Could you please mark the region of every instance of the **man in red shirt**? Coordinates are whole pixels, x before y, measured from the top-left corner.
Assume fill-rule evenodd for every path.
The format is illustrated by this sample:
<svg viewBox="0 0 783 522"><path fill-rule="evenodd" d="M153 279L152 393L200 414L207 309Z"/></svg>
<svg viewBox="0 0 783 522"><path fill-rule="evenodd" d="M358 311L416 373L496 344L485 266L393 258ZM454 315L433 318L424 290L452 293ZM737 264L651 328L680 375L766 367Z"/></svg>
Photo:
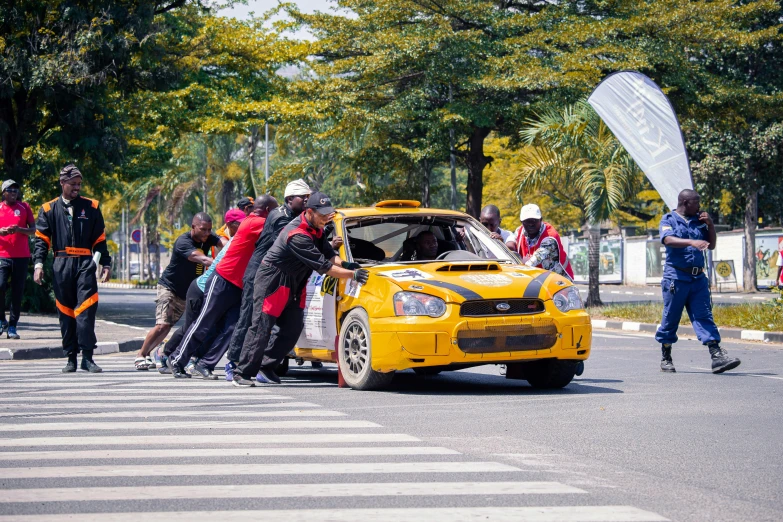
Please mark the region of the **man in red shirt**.
<svg viewBox="0 0 783 522"><path fill-rule="evenodd" d="M279 206L275 198L269 195L263 195L255 201L253 211L240 225L220 263L206 282L202 307L198 317L188 328L181 343L169 358L169 365L175 378L186 378L190 376L184 371L184 366L196 352L211 333L222 323L221 334L217 337L222 341L214 343L198 361L195 370L203 376L209 375L227 350L233 329L239 315L239 308L241 301L243 276L258 239L264 227L269 212Z"/></svg>
<svg viewBox="0 0 783 522"><path fill-rule="evenodd" d="M21 201L19 185L13 180L8 179L2 185L2 202L0 202L0 335L6 330L8 339L19 339L16 329L19 317L30 255L28 237L35 234L35 217L29 205ZM5 294L8 287L9 277L11 282L11 294L10 321L5 320Z"/></svg>
<svg viewBox="0 0 783 522"><path fill-rule="evenodd" d="M574 274L569 262L559 234L549 223L543 222L540 208L534 204L529 204L522 207L520 214L521 226L517 228L515 234L516 248L524 264L552 271L573 280Z"/></svg>

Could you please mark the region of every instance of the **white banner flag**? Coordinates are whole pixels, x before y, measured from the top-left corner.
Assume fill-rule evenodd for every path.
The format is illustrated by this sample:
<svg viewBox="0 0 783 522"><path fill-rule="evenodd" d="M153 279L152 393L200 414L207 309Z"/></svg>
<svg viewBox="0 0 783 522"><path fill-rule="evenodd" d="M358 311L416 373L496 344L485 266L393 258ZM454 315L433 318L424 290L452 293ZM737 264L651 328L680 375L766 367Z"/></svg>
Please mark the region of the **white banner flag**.
<svg viewBox="0 0 783 522"><path fill-rule="evenodd" d="M677 207L677 196L682 189L693 189L693 182L683 136L674 110L666 96L652 80L639 72L625 71L609 75L598 85L587 101L599 115L646 175L667 205L673 210Z"/></svg>

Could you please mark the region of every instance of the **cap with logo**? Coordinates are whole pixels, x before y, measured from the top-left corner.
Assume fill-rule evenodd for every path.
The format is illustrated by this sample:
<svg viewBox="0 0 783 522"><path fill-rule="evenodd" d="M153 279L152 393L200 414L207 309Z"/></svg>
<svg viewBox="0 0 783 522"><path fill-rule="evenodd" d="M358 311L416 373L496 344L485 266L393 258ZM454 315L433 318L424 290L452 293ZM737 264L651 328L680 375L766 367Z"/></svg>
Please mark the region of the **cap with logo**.
<svg viewBox="0 0 783 522"><path fill-rule="evenodd" d="M315 192L310 195L305 208L313 209L322 215L328 215L334 213L335 210L330 199L326 194L319 192Z"/></svg>
<svg viewBox="0 0 783 522"><path fill-rule="evenodd" d="M236 222L241 222L247 217L244 212L238 209L231 209L226 212L224 221L225 223Z"/></svg>
<svg viewBox="0 0 783 522"><path fill-rule="evenodd" d="M528 219L542 219L542 214L540 209L537 205L533 204L527 204L522 207L520 213L520 221L524 221Z"/></svg>
<svg viewBox="0 0 783 522"><path fill-rule="evenodd" d="M4 192L9 188L13 186L19 187L18 183L13 180L9 179L2 183L2 192Z"/></svg>
<svg viewBox="0 0 783 522"><path fill-rule="evenodd" d="M303 196L308 195L312 192L310 188L307 184L303 179L298 179L287 184L284 193L284 198L292 196Z"/></svg>

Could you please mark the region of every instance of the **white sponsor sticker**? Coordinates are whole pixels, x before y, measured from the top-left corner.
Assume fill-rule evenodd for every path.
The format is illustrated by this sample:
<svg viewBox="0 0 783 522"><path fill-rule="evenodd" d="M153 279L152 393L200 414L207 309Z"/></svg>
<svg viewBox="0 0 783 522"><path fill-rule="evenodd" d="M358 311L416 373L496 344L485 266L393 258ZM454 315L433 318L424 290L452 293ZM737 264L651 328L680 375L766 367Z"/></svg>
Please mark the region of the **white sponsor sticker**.
<svg viewBox="0 0 783 522"><path fill-rule="evenodd" d="M429 279L434 277L420 270L407 268L408 269L402 269L379 272L379 274L393 279L399 281L404 281L422 279Z"/></svg>
<svg viewBox="0 0 783 522"><path fill-rule="evenodd" d="M348 280L345 289L346 295L354 298L358 298L361 292L362 284L354 280Z"/></svg>
<svg viewBox="0 0 783 522"><path fill-rule="evenodd" d="M507 286L512 283L512 279L504 275L496 274L484 274L480 275L463 275L459 277L463 280L475 284L484 286L497 287Z"/></svg>

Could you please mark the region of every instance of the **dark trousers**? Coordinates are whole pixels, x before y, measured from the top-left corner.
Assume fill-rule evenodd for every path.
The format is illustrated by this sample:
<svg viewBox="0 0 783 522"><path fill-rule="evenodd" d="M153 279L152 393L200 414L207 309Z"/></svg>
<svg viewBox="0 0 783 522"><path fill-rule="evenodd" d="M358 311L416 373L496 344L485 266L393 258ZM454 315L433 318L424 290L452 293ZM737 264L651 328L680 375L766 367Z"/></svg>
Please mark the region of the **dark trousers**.
<svg viewBox="0 0 783 522"><path fill-rule="evenodd" d="M217 331L218 324L228 313L233 308L239 308L242 290L216 273L213 273L206 282L202 307L198 316L192 324L188 327L180 344L171 356L171 361L183 367L193 355L197 354L202 345L208 337ZM227 350L230 333L223 344ZM218 358L222 357L224 350ZM239 317L237 312L234 317ZM211 348L206 349L208 353Z"/></svg>
<svg viewBox="0 0 783 522"><path fill-rule="evenodd" d="M246 277L243 281L243 286L239 316L235 326L228 350L227 359L232 362L237 363L239 359L242 347L253 318L254 281L255 277Z"/></svg>
<svg viewBox="0 0 783 522"><path fill-rule="evenodd" d="M9 327L16 327L18 322L21 310L21 305L27 274L27 269L29 262L29 258L0 258L0 319L5 322L5 297L10 277L11 297L11 301L9 322Z"/></svg>
<svg viewBox="0 0 783 522"><path fill-rule="evenodd" d="M199 356L199 363L202 364L212 372L228 350L230 341L235 330L235 326L240 312L239 306L234 306L229 309L218 323L216 327L217 335L213 340L203 343L197 355Z"/></svg>
<svg viewBox="0 0 783 522"><path fill-rule="evenodd" d="M236 372L246 378L252 378L261 367L273 369L294 347L304 326L303 313L305 284L293 285L288 276L274 267L262 264L257 272L254 287L253 318L242 348ZM272 339L272 330L276 325L279 329ZM292 290L291 286L301 286L301 289Z"/></svg>
<svg viewBox="0 0 783 522"><path fill-rule="evenodd" d="M662 320L654 338L660 343L673 344L679 339L676 334L684 307L687 312L690 320L699 340L704 344L714 341L720 341L721 337L713 318L708 278L704 274L689 281L663 278L661 283L664 306Z"/></svg>
<svg viewBox="0 0 783 522"><path fill-rule="evenodd" d="M196 319L200 313L203 303L204 293L199 287L194 278L188 289L186 296L186 306L183 320L184 324L176 331L164 346L163 354L168 357L174 352L181 343L188 328Z"/></svg>
<svg viewBox="0 0 783 522"><path fill-rule="evenodd" d="M66 356L74 355L81 350L94 350L97 342L95 331L95 321L98 299L98 291L96 273L97 269L91 256L80 256L78 257L55 257L53 265L53 287L55 295L61 329L63 350Z"/></svg>

